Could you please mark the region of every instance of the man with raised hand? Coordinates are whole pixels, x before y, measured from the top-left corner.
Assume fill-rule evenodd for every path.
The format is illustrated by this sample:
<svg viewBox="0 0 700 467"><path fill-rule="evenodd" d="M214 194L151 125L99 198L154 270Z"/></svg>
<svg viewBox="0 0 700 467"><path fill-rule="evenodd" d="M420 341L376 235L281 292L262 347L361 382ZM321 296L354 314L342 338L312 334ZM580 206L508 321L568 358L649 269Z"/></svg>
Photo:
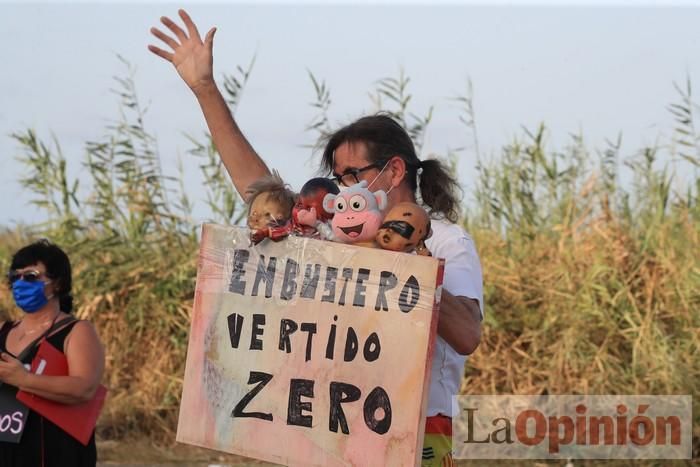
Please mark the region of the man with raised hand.
<svg viewBox="0 0 700 467"><path fill-rule="evenodd" d="M445 258L443 289L439 313L438 332L432 365L422 466L451 465L451 431L452 395L458 394L466 357L479 346L483 313L483 296L481 267L474 241L457 223L460 211L458 182L437 159L419 160L409 134L395 121L384 114L360 118L329 136L320 165L342 185L348 186L363 180L376 189L384 190L388 195L388 209L400 202L416 202L416 191L420 191L420 199L431 214L433 234L425 243L435 257ZM213 40L217 28L210 29L202 40L196 25L184 10L179 10L179 15L185 25L186 31L165 16L160 20L175 37L170 36L153 27L151 33L168 46L172 52L149 44L150 51L173 64L181 77L194 93L201 107L218 152L239 194L245 198L246 189L254 181L271 172L247 140L237 125L213 78Z"/></svg>

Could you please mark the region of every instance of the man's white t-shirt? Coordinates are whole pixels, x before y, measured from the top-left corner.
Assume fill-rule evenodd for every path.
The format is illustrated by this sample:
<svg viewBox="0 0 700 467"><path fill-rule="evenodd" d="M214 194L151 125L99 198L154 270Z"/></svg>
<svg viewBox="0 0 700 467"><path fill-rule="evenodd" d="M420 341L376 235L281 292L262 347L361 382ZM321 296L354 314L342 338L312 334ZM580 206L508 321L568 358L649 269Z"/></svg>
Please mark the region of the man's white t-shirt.
<svg viewBox="0 0 700 467"><path fill-rule="evenodd" d="M473 239L458 225L439 220L431 220L432 236L426 240L426 246L435 258L445 258L443 281L443 289L456 296L462 296L477 300L483 317L483 282L480 262ZM437 335L434 352L430 381L427 416L440 414L452 416L452 396L458 394L467 356L460 355L439 336Z"/></svg>

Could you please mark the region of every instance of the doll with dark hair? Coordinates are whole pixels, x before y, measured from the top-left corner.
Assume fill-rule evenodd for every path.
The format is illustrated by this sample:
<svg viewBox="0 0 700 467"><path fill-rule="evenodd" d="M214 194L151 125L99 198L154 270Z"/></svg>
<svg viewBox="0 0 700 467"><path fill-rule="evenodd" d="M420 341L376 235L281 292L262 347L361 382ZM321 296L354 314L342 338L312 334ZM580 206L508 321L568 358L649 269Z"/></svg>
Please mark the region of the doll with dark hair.
<svg viewBox="0 0 700 467"><path fill-rule="evenodd" d="M311 179L305 183L300 192L298 201L293 210L292 219L294 234L301 236L316 238L322 237L319 231L323 229L333 217L333 214L326 211L323 207L323 200L328 193L337 195L340 191L337 185L332 181L326 178L319 177Z"/></svg>

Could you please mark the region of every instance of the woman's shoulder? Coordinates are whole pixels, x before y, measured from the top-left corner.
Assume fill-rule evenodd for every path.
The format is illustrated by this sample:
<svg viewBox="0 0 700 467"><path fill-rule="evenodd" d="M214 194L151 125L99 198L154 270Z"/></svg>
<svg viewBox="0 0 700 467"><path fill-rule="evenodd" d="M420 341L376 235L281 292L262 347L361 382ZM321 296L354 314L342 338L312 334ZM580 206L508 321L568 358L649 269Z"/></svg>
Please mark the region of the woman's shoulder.
<svg viewBox="0 0 700 467"><path fill-rule="evenodd" d="M85 333L96 334L96 329L93 323L90 321L82 319L78 319L74 322L72 332Z"/></svg>
<svg viewBox="0 0 700 467"><path fill-rule="evenodd" d="M98 342L99 344L99 338L95 327L92 322L87 320L77 319L67 326L69 329L65 337L65 345L67 346L70 340L78 342L82 345Z"/></svg>
<svg viewBox="0 0 700 467"><path fill-rule="evenodd" d="M65 348L70 340L77 340L81 341L86 339L90 339L91 335L95 334L94 327L90 321L78 319L72 315L68 314L62 313L63 316L59 316L56 321L60 325L50 333L47 338L54 345L61 348Z"/></svg>
<svg viewBox="0 0 700 467"><path fill-rule="evenodd" d="M70 320L66 319L66 325L59 328L67 330L67 335L78 334L91 333L95 333L96 331L95 327L91 321L77 318L71 315L67 316L74 319Z"/></svg>

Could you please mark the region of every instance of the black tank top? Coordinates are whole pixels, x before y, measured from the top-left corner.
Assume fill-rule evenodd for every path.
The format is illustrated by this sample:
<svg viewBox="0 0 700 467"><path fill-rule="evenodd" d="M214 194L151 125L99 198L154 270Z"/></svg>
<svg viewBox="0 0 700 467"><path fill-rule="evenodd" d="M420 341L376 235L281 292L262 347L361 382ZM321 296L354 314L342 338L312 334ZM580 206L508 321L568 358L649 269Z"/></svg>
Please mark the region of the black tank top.
<svg viewBox="0 0 700 467"><path fill-rule="evenodd" d="M0 467L62 467L66 466L85 467L96 467L96 450L94 432L87 446L83 445L54 424L30 409L20 444L0 442ZM63 353L65 339L78 321L74 321L45 339ZM0 329L0 350L6 352L6 342L8 333L17 323L5 322ZM30 363L36 353L36 349L25 358L22 363Z"/></svg>

